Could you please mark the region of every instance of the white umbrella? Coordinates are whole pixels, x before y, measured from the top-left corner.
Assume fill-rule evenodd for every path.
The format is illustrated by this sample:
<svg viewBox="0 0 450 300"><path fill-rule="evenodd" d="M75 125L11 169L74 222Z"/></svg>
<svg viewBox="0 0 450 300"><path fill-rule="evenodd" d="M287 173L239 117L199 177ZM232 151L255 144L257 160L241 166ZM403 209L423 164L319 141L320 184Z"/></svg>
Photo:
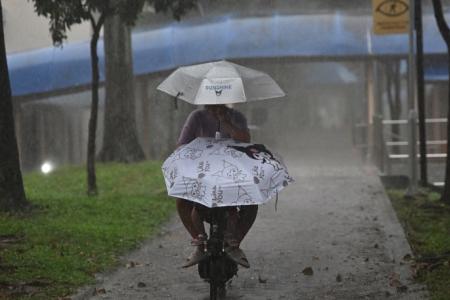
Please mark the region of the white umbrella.
<svg viewBox="0 0 450 300"><path fill-rule="evenodd" d="M260 204L268 201L293 180L289 175L286 167L282 162L280 158L270 152L265 146L246 143L240 143L231 139L197 138L193 141L179 148L167 158L162 167L168 194L174 197L190 200L209 207Z"/></svg>
<svg viewBox="0 0 450 300"><path fill-rule="evenodd" d="M237 103L281 97L285 96L285 94L274 80L268 75L262 72L245 67L226 61L218 61L183 67L181 67L176 70L156 88L160 90L195 105L216 104L224 104Z"/></svg>

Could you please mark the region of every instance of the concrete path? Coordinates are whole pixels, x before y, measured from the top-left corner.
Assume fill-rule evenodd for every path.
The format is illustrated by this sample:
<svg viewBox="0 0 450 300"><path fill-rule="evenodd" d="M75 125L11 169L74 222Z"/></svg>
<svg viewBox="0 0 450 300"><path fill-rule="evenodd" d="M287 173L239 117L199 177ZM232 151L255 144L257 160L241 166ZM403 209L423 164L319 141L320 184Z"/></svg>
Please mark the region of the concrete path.
<svg viewBox="0 0 450 300"><path fill-rule="evenodd" d="M364 165L348 145L348 139L337 137L332 133L304 146L295 146L296 154L286 159L296 183L280 193L277 212L273 201L260 207L260 213L251 232L242 245L251 263L251 269L240 269L228 290L228 299L421 299L426 299L424 288L411 283L409 265L403 258L411 252L399 223L374 169ZM176 217L163 228L159 236L145 244L142 248L126 257L120 270L99 278L97 287L84 289L75 299L208 299L208 285L199 279L196 268L185 270L179 267L190 251L187 235ZM312 274L302 271L311 267Z"/></svg>

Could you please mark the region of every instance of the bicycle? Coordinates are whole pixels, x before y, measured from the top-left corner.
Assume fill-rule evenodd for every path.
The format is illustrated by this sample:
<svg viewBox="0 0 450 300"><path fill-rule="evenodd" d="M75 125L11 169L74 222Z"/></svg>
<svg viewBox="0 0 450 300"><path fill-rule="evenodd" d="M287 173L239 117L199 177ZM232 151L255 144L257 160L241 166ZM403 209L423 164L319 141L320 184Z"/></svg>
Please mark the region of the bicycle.
<svg viewBox="0 0 450 300"><path fill-rule="evenodd" d="M210 209L208 214L207 221L210 225L210 234L208 239L206 242L206 250L208 258L202 261L198 265L198 272L201 278L208 282L210 286L210 300L223 299L226 295L226 284L233 276L237 275L238 267L236 263L232 260L228 256L224 250L225 248L224 234L226 227L228 214L227 207L216 207Z"/></svg>

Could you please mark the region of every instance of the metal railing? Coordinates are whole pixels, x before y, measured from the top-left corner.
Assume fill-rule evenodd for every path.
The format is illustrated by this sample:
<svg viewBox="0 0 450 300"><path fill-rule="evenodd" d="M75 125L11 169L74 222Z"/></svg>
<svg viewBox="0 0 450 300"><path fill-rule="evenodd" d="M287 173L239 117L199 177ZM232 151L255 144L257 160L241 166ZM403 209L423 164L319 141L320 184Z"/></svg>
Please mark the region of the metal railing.
<svg viewBox="0 0 450 300"><path fill-rule="evenodd" d="M403 146L409 146L409 141L398 141L400 140L395 141L389 140L385 141L386 147ZM409 120L382 120L382 125L396 125L394 124L403 125L407 125ZM438 124L447 123L447 118L431 118L425 120L425 124ZM426 143L427 146L447 145L447 140L427 140ZM427 158L445 158L447 157L446 153L427 153ZM389 158L396 159L409 158L409 154L389 154ZM403 137L390 132L388 137L399 139ZM421 143L417 142L417 146ZM419 153L416 157L420 157Z"/></svg>
<svg viewBox="0 0 450 300"><path fill-rule="evenodd" d="M410 155L407 150L410 143L407 138L400 133L405 133L409 131L403 127L399 129L400 134L397 134L386 128L393 125L403 126L409 124L410 120L403 119L399 120L393 120L383 119L381 115L373 115L373 135L374 139L373 146L373 160L382 173L391 174L392 166L393 162L405 162L409 159ZM438 160L443 160L448 156L444 152L434 151L431 153L427 153L427 159ZM426 145L430 147L433 146L443 146L448 144L447 140L441 139L437 139L435 140L427 140ZM445 124L449 121L445 118L431 118L424 120L426 124ZM433 182L434 185L438 186L444 184L441 182ZM419 159L421 154L416 154ZM396 149L395 153L393 153L392 149ZM419 141L415 144L419 145ZM416 119L415 122L418 124Z"/></svg>

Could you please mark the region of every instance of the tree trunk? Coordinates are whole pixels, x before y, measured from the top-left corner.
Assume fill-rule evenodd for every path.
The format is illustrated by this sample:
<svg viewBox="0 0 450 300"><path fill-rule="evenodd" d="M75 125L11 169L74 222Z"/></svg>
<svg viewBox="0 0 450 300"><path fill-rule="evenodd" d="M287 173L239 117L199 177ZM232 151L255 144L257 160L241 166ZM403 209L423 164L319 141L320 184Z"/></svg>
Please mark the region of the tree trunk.
<svg viewBox="0 0 450 300"><path fill-rule="evenodd" d="M98 158L102 161L115 161L128 163L144 160L145 156L141 146L138 140L135 117L134 79L133 74L130 27L124 23L119 15L113 15L106 18L104 30L105 60L106 70L105 74L106 80L106 87L103 146Z"/></svg>
<svg viewBox="0 0 450 300"><path fill-rule="evenodd" d="M96 141L97 120L98 114L99 92L99 60L97 50L97 48L100 31L102 24L93 22L93 35L91 39L90 46L92 76L92 95L91 112L89 121L88 136L87 159L87 176L88 190L87 192L89 196L93 196L97 194L96 174L95 165Z"/></svg>
<svg viewBox="0 0 450 300"><path fill-rule="evenodd" d="M434 11L436 21L440 32L447 46L448 69L448 73L450 77L450 29L446 21L443 13L442 4L440 0L432 0ZM444 190L442 195L441 200L449 204L450 204L450 145L449 147L450 139L450 122L447 122L447 148L446 167L444 185ZM450 119L450 81L449 79L448 96L448 106L447 119Z"/></svg>
<svg viewBox="0 0 450 300"><path fill-rule="evenodd" d="M8 70L3 24L2 6L0 0L0 146L0 210L5 211L16 211L24 209L28 206L23 186L22 176L20 168L19 156L15 132L13 111L11 89Z"/></svg>

